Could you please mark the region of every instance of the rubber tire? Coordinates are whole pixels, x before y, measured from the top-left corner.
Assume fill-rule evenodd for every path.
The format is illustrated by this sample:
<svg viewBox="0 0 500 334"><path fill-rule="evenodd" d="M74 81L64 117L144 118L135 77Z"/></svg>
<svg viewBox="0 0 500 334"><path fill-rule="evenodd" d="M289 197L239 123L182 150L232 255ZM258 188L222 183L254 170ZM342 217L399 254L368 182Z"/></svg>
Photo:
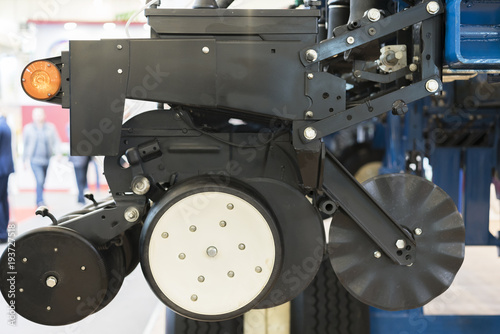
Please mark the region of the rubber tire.
<svg viewBox="0 0 500 334"><path fill-rule="evenodd" d="M316 277L307 289L298 297L291 302L291 334L370 334L370 324L369 307L356 299L344 289L335 274L329 262L329 258L325 258Z"/></svg>
<svg viewBox="0 0 500 334"><path fill-rule="evenodd" d="M218 322L204 322L192 320L179 315L167 308L167 327L166 334L243 334L243 316L238 317L230 320Z"/></svg>

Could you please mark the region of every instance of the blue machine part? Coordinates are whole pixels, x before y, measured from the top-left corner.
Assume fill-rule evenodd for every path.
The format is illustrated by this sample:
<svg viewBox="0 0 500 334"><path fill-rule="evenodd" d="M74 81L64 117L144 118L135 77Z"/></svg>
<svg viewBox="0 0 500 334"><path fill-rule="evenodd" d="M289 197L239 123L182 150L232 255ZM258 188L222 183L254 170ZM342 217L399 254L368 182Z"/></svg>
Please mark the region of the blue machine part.
<svg viewBox="0 0 500 334"><path fill-rule="evenodd" d="M473 333L490 334L498 334L500 323L500 316L428 316L423 314L422 308L410 310L394 312L384 311L374 308L370 308L370 329L372 334L442 334L446 333L455 334L469 334Z"/></svg>
<svg viewBox="0 0 500 334"><path fill-rule="evenodd" d="M450 68L481 69L479 68L490 69L493 67L500 67L500 1L482 0L448 0L446 4L446 27L445 50L445 59Z"/></svg>

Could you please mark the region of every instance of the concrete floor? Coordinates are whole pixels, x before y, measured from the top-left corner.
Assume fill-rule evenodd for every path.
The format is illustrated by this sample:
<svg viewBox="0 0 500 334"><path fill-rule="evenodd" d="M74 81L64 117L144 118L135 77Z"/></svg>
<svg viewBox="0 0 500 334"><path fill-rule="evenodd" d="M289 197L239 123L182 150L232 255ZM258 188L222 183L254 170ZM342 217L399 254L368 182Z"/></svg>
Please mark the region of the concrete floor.
<svg viewBox="0 0 500 334"><path fill-rule="evenodd" d="M0 302L5 308L0 314L0 333L11 334L107 334L111 333L132 334L165 334L165 307L154 295L143 276L140 266L131 274L127 277L120 291L114 300L105 308L99 312L77 323L68 326L54 327L44 326L33 323L19 316L15 327L9 326L7 322L7 305L1 297ZM450 289L427 305L424 309L425 314L434 315L500 315L500 260L496 247L467 247L465 260L462 268ZM32 216L35 208L32 204L34 200L34 192L22 192L11 195L10 203L13 210L13 220L19 221L18 226L18 235L34 228L50 225L50 219ZM56 217L80 207L76 202L76 195L65 192L50 192L45 195L47 204ZM492 232L500 230L500 202L495 200L492 204L491 218L492 216L491 228ZM107 194L103 192L96 194L96 198L104 198ZM5 246L1 245L0 252L4 251Z"/></svg>

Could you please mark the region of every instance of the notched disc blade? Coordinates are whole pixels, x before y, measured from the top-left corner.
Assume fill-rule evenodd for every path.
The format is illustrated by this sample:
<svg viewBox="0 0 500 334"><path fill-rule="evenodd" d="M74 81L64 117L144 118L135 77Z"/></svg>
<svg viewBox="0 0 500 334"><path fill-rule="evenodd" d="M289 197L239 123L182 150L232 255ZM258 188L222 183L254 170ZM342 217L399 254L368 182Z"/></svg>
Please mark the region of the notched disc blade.
<svg viewBox="0 0 500 334"><path fill-rule="evenodd" d="M385 255L360 227L343 211L339 210L334 214L329 234L329 256L335 272L346 289L361 301L369 305L386 310L400 310L421 307L448 289L462 264L464 256L465 234L463 219L451 198L441 189L425 179L409 174L380 175L363 183L366 189L377 202L398 223L413 234L417 245L416 261L410 267L397 265ZM382 252L380 259L373 255L378 251Z"/></svg>

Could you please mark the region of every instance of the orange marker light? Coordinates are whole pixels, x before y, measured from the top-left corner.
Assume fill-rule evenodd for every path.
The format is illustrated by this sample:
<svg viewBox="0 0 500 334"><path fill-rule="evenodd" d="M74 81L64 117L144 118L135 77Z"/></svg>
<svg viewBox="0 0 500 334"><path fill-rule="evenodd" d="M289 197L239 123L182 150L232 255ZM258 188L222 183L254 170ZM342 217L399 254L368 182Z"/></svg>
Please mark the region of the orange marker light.
<svg viewBox="0 0 500 334"><path fill-rule="evenodd" d="M22 74L21 80L24 91L31 97L38 100L48 100L54 97L54 95L58 93L61 85L61 75L59 70L56 65L48 61L42 60L35 61L27 65Z"/></svg>

